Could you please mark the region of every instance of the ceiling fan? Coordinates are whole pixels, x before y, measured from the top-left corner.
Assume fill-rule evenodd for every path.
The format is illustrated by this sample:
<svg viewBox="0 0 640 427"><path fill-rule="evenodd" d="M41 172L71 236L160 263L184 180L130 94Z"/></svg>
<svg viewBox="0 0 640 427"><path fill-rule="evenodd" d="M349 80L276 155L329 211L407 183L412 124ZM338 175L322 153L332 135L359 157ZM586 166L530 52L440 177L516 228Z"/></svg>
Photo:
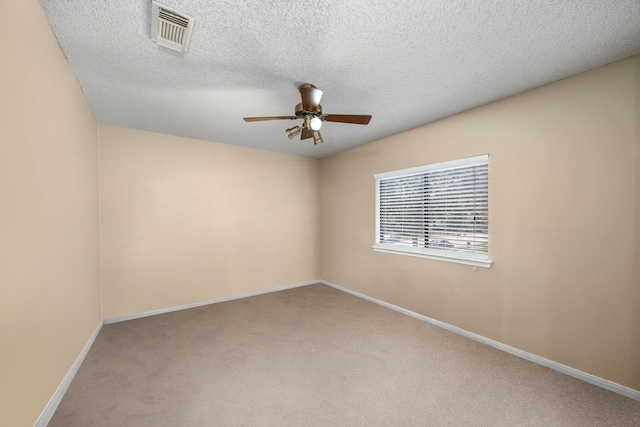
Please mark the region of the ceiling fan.
<svg viewBox="0 0 640 427"><path fill-rule="evenodd" d="M295 109L295 116L246 117L243 119L247 122L277 120L288 120L303 119L304 123L300 126L295 126L285 131L290 140L291 139L301 133L301 140L307 139L313 137L315 145L322 143L323 141L319 131L323 121L368 125L372 115L323 114L320 101L323 91L310 84L302 84L299 88L301 94L302 102L297 105Z"/></svg>

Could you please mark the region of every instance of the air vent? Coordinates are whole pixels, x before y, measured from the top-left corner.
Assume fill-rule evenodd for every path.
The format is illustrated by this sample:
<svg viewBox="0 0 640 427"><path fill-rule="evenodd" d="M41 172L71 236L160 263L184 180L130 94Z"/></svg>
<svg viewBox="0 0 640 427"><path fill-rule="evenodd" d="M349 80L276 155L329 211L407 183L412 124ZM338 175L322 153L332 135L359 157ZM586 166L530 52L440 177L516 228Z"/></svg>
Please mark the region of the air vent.
<svg viewBox="0 0 640 427"><path fill-rule="evenodd" d="M152 3L152 19L151 38L160 45L183 52L187 51L189 46L194 20L194 18L190 16L161 4L154 1Z"/></svg>

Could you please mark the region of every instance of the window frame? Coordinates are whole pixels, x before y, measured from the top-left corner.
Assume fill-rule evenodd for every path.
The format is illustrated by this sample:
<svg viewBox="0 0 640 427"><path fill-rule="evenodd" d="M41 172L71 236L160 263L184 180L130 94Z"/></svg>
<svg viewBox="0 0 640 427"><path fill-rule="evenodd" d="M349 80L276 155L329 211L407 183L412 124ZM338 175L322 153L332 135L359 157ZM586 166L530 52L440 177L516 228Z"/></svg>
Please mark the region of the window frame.
<svg viewBox="0 0 640 427"><path fill-rule="evenodd" d="M372 249L377 252L396 254L430 259L469 265L476 267L490 268L493 262L489 257L489 247L486 254L463 254L459 252L450 252L445 250L416 246L403 246L387 243L380 243L380 205L381 201L380 188L380 181L386 179L405 177L423 174L426 172L460 167L483 163L487 163L487 171L489 164L489 154L482 155L405 169L380 173L374 175L375 181L375 244Z"/></svg>

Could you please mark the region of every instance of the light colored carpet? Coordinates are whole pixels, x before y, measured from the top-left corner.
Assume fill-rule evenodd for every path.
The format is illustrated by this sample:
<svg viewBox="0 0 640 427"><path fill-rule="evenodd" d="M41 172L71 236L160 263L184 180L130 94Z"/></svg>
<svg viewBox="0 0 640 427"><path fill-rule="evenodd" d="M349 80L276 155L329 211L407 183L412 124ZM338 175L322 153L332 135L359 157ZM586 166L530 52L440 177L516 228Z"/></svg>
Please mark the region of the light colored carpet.
<svg viewBox="0 0 640 427"><path fill-rule="evenodd" d="M48 426L155 426L580 426L640 426L640 403L503 352L327 286L319 284L104 326Z"/></svg>

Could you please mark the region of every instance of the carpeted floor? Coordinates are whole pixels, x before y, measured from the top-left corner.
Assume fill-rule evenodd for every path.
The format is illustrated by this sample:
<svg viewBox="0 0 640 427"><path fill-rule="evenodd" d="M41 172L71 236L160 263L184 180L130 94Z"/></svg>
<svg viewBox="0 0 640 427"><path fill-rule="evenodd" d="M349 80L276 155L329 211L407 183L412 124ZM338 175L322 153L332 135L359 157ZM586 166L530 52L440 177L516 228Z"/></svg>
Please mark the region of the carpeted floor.
<svg viewBox="0 0 640 427"><path fill-rule="evenodd" d="M640 402L621 396L327 286L319 284L104 326L48 426L105 426L492 426L640 426Z"/></svg>

